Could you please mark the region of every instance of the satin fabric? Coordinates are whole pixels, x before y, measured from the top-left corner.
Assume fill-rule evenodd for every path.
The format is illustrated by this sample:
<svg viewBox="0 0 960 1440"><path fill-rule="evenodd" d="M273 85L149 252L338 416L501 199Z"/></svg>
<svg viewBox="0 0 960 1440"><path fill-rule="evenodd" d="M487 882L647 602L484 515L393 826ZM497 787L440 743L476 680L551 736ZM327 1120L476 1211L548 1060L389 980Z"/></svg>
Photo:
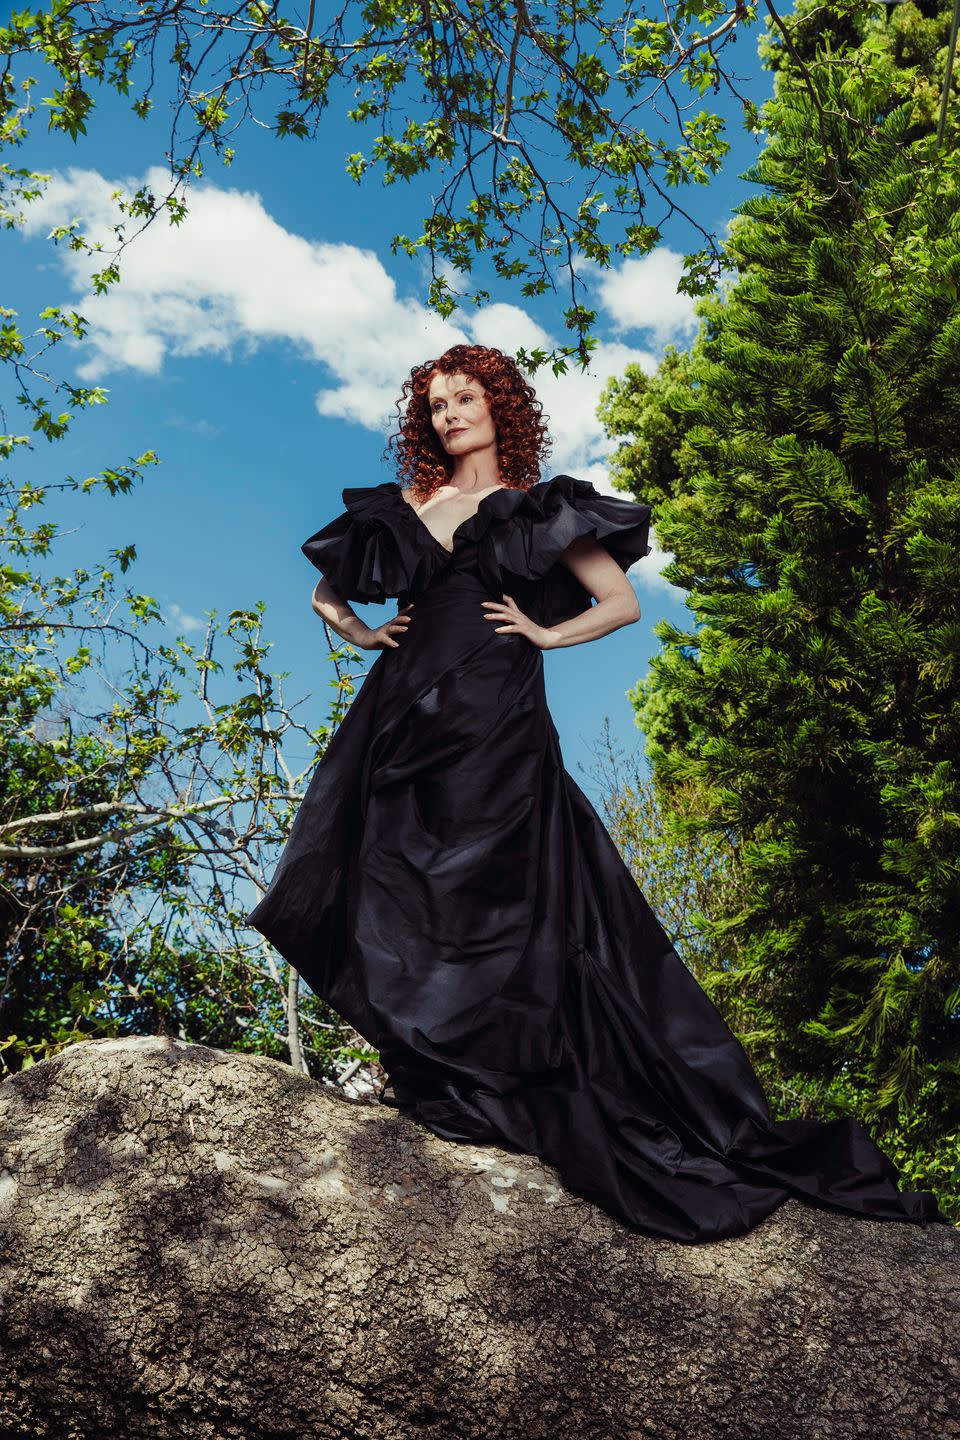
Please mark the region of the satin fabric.
<svg viewBox="0 0 960 1440"><path fill-rule="evenodd" d="M395 649L380 651L310 781L269 889L247 919L380 1054L396 1106L441 1137L502 1145L555 1166L565 1185L646 1234L697 1244L746 1232L791 1196L850 1215L915 1222L945 1221L932 1194L900 1192L896 1168L853 1119L772 1121L765 1095L740 1043L680 959L590 803L566 770L545 695L542 652L522 636L498 633L479 602L509 594L541 624L556 623L589 606L590 596L558 560L577 535L592 534L624 569L648 552L649 506L600 494L587 482L561 475L525 490L494 490L454 535L452 554L436 540L393 482L343 490L345 511L303 544L303 551L345 599L414 601L413 621Z"/></svg>

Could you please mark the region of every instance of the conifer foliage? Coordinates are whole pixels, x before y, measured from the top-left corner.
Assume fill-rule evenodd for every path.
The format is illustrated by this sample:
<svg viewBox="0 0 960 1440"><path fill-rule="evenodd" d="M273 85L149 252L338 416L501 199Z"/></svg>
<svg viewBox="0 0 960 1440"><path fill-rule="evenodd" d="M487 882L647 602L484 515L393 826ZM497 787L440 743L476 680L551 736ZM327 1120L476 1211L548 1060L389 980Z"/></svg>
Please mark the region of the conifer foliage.
<svg viewBox="0 0 960 1440"><path fill-rule="evenodd" d="M620 449L619 474L641 498L652 481L659 543L675 555L665 577L686 590L694 624L658 626L662 648L633 695L658 787L700 796L699 814L683 823L733 841L740 881L706 922L725 955L707 986L783 1077L856 1111L879 1131L909 1123L914 1142L944 1160L960 1106L960 211L960 164L954 142L937 155L929 135L915 137L910 81L887 63L839 64L822 54L808 82L786 76L764 113L768 144L747 178L762 188L738 210L726 250L738 277L725 294L700 301L701 331L689 355L653 383L634 374L609 388L604 413L610 433L635 436Z"/></svg>

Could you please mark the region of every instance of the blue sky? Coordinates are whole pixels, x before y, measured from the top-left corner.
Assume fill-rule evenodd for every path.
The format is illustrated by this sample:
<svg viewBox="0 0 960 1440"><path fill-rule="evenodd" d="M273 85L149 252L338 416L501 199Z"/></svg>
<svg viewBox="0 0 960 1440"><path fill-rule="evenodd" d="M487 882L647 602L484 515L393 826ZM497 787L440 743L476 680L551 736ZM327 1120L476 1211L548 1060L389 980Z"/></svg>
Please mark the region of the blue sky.
<svg viewBox="0 0 960 1440"><path fill-rule="evenodd" d="M530 303L504 284L488 307L440 321L424 309L425 266L388 253L391 234L416 227L429 185L384 189L374 175L358 186L343 173L343 156L359 147L355 128L335 117L315 142L279 141L253 125L233 137L237 157L228 169L211 157L206 174L187 193L188 218L177 228L160 218L132 243L121 258L122 281L103 298L93 296L88 276L103 263L47 241L50 226L79 218L90 233L108 234L114 188L133 189L146 180L166 189L165 151L169 144L169 97L154 90L155 112L145 125L131 115L128 102L106 93L79 144L46 132L40 115L32 139L10 161L55 175L44 202L28 208L26 231L0 231L1 302L18 310L22 328L32 329L39 309L53 302L79 310L89 321L88 339L69 356L62 346L50 362L55 373L107 388L110 403L76 419L66 440L50 447L43 439L16 461L18 477L47 481L90 474L152 448L162 461L132 496L73 500L65 513L73 531L64 554L71 562L93 564L111 547L134 542L139 556L130 583L156 597L173 633L199 638L205 613L266 602L273 669L288 671L287 696L314 695L300 716L314 725L325 719L329 678L322 626L308 604L316 573L300 553L300 542L342 509L341 489L394 477L383 461L384 425L408 368L463 337L502 348L563 340L563 293ZM689 344L696 325L691 301L675 293L684 253L697 245L690 227L668 220L663 244L652 256L591 274L588 301L600 310L599 349L590 372L535 378L555 441L546 474L570 472L611 491L604 461L610 450L593 412L604 381L632 359L652 373L667 343ZM590 768L605 717L616 740L631 752L643 743L624 693L645 671L659 644L652 629L662 617L685 621L682 598L658 573L665 559L657 550L630 571L643 610L640 622L598 640L545 655L548 694L567 768L594 799ZM722 238L731 212L754 188L739 178L759 149L722 96L705 99L731 116L725 169L710 187L687 188L676 197L699 222ZM759 104L771 93L772 77L756 60L756 27L723 57L735 66L742 91ZM355 607L374 624L394 607Z"/></svg>

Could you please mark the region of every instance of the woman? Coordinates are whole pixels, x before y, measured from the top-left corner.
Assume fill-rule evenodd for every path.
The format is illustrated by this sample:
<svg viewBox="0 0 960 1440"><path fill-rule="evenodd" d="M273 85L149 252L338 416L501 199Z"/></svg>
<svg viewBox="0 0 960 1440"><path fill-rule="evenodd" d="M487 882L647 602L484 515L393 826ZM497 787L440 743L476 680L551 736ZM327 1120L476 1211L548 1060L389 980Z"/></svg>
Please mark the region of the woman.
<svg viewBox="0 0 960 1440"><path fill-rule="evenodd" d="M694 1244L746 1232L792 1195L851 1214L924 1223L944 1218L930 1193L899 1193L896 1170L854 1120L774 1122L743 1048L674 951L590 803L566 771L545 698L542 650L591 641L640 617L625 569L648 552L649 506L606 496L569 475L538 480L548 441L539 403L514 362L494 348L456 346L410 373L396 440L401 480L342 491L346 509L301 547L323 575L314 592L313 609L354 646L381 651L312 777L271 885L248 919L322 996L377 1049L388 1078L383 1097L445 1139L489 1142L538 1156L556 1168L567 1187L645 1232ZM399 600L397 614L375 629L365 626L348 601Z"/></svg>

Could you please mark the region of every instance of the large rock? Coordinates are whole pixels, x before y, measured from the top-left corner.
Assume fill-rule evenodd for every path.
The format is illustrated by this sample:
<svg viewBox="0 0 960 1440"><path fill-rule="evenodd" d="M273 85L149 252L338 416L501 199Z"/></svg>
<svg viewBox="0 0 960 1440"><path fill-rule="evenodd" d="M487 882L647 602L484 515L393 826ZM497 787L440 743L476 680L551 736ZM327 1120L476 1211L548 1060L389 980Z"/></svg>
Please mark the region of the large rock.
<svg viewBox="0 0 960 1440"><path fill-rule="evenodd" d="M868 1440L960 1437L960 1230L848 1218L791 1201L748 1236L697 1247L646 1238L565 1190L535 1158L443 1141L386 1106L349 1101L273 1060L158 1039L135 1038L78 1045L0 1085L0 1341L3 1351L0 1427L4 1436L126 1440L173 1436L199 1440L513 1440L710 1440Z"/></svg>

